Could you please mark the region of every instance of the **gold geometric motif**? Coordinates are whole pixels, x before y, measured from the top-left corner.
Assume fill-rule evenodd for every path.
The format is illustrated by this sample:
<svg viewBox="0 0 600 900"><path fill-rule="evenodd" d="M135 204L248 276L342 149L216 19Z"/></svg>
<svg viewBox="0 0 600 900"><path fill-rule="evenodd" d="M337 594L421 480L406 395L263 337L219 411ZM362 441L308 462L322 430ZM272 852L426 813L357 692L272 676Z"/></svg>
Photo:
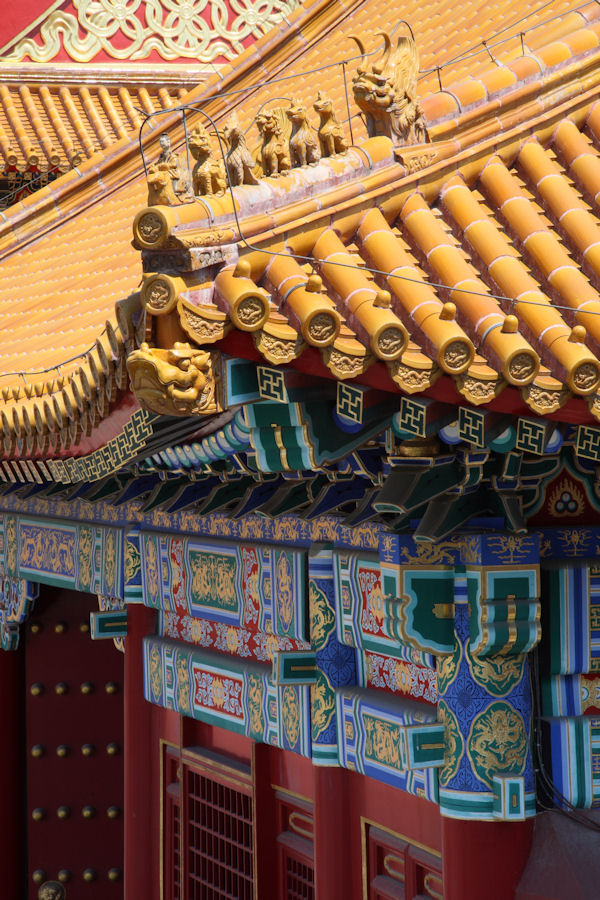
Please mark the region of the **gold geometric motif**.
<svg viewBox="0 0 600 900"><path fill-rule="evenodd" d="M575 517L581 514L584 509L584 495L575 482L568 477L564 477L552 490L547 500L550 514L554 517Z"/></svg>
<svg viewBox="0 0 600 900"><path fill-rule="evenodd" d="M16 574L17 566L17 532L16 521L13 516L8 516L6 520L6 562L8 573Z"/></svg>
<svg viewBox="0 0 600 900"><path fill-rule="evenodd" d="M126 538L124 568L125 580L130 581L136 576L140 569L141 563L141 558L140 553L136 545L131 541Z"/></svg>
<svg viewBox="0 0 600 900"><path fill-rule="evenodd" d="M153 601L158 600L159 590L159 569L157 552L155 544L151 538L147 538L145 542L145 582L149 597Z"/></svg>
<svg viewBox="0 0 600 900"><path fill-rule="evenodd" d="M474 655L470 652L470 643L468 641L466 651L467 659L473 679L490 693L498 697L504 697L522 680L525 661L525 654L505 656L499 654L482 657Z"/></svg>
<svg viewBox="0 0 600 900"><path fill-rule="evenodd" d="M164 60L185 59L210 63L221 55L231 59L243 50L249 37L258 37L275 24L283 20L298 4L293 0L262 0L254 3L250 0L239 0L229 8L225 3L212 1L209 5L203 0L91 0L72 0L76 15L60 10L52 11L42 24L39 33L41 44L31 37L20 40L4 58L20 61L27 57L36 62L48 62L61 51L61 45L71 59L77 62L88 62L101 51L116 60L143 60L155 50Z"/></svg>
<svg viewBox="0 0 600 900"><path fill-rule="evenodd" d="M356 388L343 382L338 382L337 388L336 409L337 414L357 424L361 424L363 417L363 391Z"/></svg>
<svg viewBox="0 0 600 900"><path fill-rule="evenodd" d="M239 604L235 583L236 567L235 558L227 555L208 553L200 551L190 551L189 556L190 566L193 574L191 584L193 600L203 606L224 609L230 611L237 611Z"/></svg>
<svg viewBox="0 0 600 900"><path fill-rule="evenodd" d="M494 774L522 774L525 765L528 747L527 732L521 715L506 702L496 701L475 717L472 723L467 744L468 755L477 778L491 788Z"/></svg>
<svg viewBox="0 0 600 900"><path fill-rule="evenodd" d="M442 699L438 703L437 713L438 721L445 726L445 741L444 766L439 769L438 776L441 784L445 785L455 776L464 752L464 742L457 719L449 707Z"/></svg>
<svg viewBox="0 0 600 900"><path fill-rule="evenodd" d="M92 482L113 473L138 455L152 434L152 424L157 418L156 414L141 409L134 412L119 435L107 442L105 446L87 456L61 460L48 460L47 465L55 481L66 483L85 481Z"/></svg>
<svg viewBox="0 0 600 900"><path fill-rule="evenodd" d="M295 690L292 686L286 686L283 690L281 710L285 734L290 747L295 747L298 740L300 725L300 714L299 707Z"/></svg>
<svg viewBox="0 0 600 900"><path fill-rule="evenodd" d="M106 589L110 591L114 587L116 578L116 565L117 561L116 544L116 538L114 530L109 530L106 534L104 553L104 571L105 575Z"/></svg>
<svg viewBox="0 0 600 900"><path fill-rule="evenodd" d="M526 537L511 535L495 535L489 538L489 544L491 548L502 562L510 564L521 561L527 557L536 547L536 539L532 537Z"/></svg>

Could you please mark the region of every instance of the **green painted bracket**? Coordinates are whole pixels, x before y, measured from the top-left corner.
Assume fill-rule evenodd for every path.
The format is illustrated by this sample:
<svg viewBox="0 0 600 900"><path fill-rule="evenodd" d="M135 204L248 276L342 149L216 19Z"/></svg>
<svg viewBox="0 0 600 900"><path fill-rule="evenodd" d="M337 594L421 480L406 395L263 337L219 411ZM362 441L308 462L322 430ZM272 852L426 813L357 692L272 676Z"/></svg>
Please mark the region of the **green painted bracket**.
<svg viewBox="0 0 600 900"><path fill-rule="evenodd" d="M315 652L307 651L280 651L273 654L273 682L277 685L302 685L316 683L318 671Z"/></svg>
<svg viewBox="0 0 600 900"><path fill-rule="evenodd" d="M115 610L111 611L94 612L90 613L90 631L92 640L105 639L123 638L127 636L127 610Z"/></svg>

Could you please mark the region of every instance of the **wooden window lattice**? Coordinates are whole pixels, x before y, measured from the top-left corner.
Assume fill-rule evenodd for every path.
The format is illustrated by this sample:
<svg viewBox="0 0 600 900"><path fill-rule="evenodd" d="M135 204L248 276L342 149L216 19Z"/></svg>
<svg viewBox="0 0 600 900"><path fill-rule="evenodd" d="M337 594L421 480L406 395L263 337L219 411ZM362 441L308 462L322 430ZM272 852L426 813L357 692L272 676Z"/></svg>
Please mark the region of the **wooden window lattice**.
<svg viewBox="0 0 600 900"><path fill-rule="evenodd" d="M253 900L253 829L251 796L192 769L186 766L185 775L187 815L187 864L186 871L187 893L185 900Z"/></svg>

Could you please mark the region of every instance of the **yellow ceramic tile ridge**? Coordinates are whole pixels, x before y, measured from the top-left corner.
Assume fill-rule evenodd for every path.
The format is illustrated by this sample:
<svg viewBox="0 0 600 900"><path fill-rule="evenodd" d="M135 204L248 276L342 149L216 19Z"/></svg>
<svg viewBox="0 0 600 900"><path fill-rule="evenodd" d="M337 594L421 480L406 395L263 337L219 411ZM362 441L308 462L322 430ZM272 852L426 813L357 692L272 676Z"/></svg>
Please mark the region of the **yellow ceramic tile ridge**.
<svg viewBox="0 0 600 900"><path fill-rule="evenodd" d="M75 151L73 143L63 123L62 118L59 114L48 87L44 85L39 89L39 96L47 116L53 128L68 159L70 159Z"/></svg>
<svg viewBox="0 0 600 900"><path fill-rule="evenodd" d="M561 224L574 244L581 252L587 263L593 267L595 273L600 275L600 226L596 218L590 213L564 178L560 179L555 178L540 184L536 178L539 194L551 213ZM541 146L536 143L527 143L518 157L521 167L530 181L534 180L536 172L542 169L546 172L558 173L558 166L552 162Z"/></svg>
<svg viewBox="0 0 600 900"><path fill-rule="evenodd" d="M354 328L359 338L369 345L376 356L384 360L394 360L400 357L408 342L408 332L396 315L389 307L390 299L387 294L387 307L385 297L380 297L373 284L362 272L359 264L361 260L348 252L335 232L328 229L321 234L313 249L313 256L318 264L320 273L342 302L342 315L347 311L350 323Z"/></svg>
<svg viewBox="0 0 600 900"><path fill-rule="evenodd" d="M506 328L505 316L496 300L490 296L487 286L478 278L463 258L460 252L451 242L439 221L419 194L413 194L407 201L401 213L402 220L419 248L426 256L432 245L436 248L429 254L428 258L436 273L436 279L448 286L450 296L458 311L458 320L477 348L479 352L497 364L508 382L516 385L529 383L534 378L539 366L539 357L524 338L514 330ZM422 214L418 218L410 214L418 208ZM483 323L491 318L491 324Z"/></svg>
<svg viewBox="0 0 600 900"><path fill-rule="evenodd" d="M30 142L16 110L9 89L4 85L0 85L0 99L4 108L9 124L13 131L16 140L25 158L29 156L29 146Z"/></svg>
<svg viewBox="0 0 600 900"><path fill-rule="evenodd" d="M129 127L138 130L142 123L142 118L133 105L129 91L125 87L120 87L118 91L118 95L123 108L129 120Z"/></svg>
<svg viewBox="0 0 600 900"><path fill-rule="evenodd" d="M301 333L304 339L309 345L321 348L333 344L339 334L341 326L341 319L333 301L322 290L322 280L316 275L308 276L295 260L288 256L274 256L266 271L269 282L280 297L282 311L289 317L291 326Z"/></svg>
<svg viewBox="0 0 600 900"><path fill-rule="evenodd" d="M138 97L141 105L146 113L150 114L154 112L156 108L153 103L146 88L143 87L138 89Z"/></svg>
<svg viewBox="0 0 600 900"><path fill-rule="evenodd" d="M101 87L98 92L98 96L102 106L109 120L114 131L119 138L123 138L127 136L130 129L126 129L115 107L108 91L105 87Z"/></svg>
<svg viewBox="0 0 600 900"><path fill-rule="evenodd" d="M48 160L51 154L52 144L50 138L41 118L39 111L34 102L30 90L26 85L22 85L19 89L19 93L23 106L35 133Z"/></svg>
<svg viewBox="0 0 600 900"><path fill-rule="evenodd" d="M228 314L235 327L243 331L252 332L260 330L266 322L269 316L270 309L268 293L254 283L250 277L251 272L249 264L242 259L234 266L228 266L220 271L216 277L214 285L215 295L215 302L222 310Z"/></svg>
<svg viewBox="0 0 600 900"><path fill-rule="evenodd" d="M11 144L1 123L0 124L0 151L6 162L9 155L16 149L12 147Z"/></svg>
<svg viewBox="0 0 600 900"><path fill-rule="evenodd" d="M80 87L78 92L85 112L92 125L97 136L101 143L103 148L109 147L112 142L106 129L100 118L92 100L90 92L87 87Z"/></svg>
<svg viewBox="0 0 600 900"><path fill-rule="evenodd" d="M543 62L544 72L541 79L528 81L517 80L514 84L503 87L499 94L490 93L490 102L475 104L457 115L456 119L446 123L446 128L462 132L470 120L472 127L476 127L476 121L490 119L499 105L501 118L507 108L515 105L515 97L519 98L521 109L526 110L525 98L530 97L542 100L547 95L552 103L558 85L562 85L562 96L570 90L575 95L581 93L581 81L587 71L597 69L596 54L582 53L575 56L569 53L569 58L564 60L562 65L558 65L549 71ZM443 86L451 93L455 87L454 83ZM437 121L428 115L430 129ZM538 50L536 57L543 59L544 54ZM427 98L422 102L427 112ZM490 79L497 70L493 70L489 75ZM503 71L509 67L502 66ZM517 116L521 115L517 110Z"/></svg>
<svg viewBox="0 0 600 900"><path fill-rule="evenodd" d="M467 369L474 356L473 344L455 320L451 304L442 304L415 266L412 258L403 248L378 209L372 209L364 217L357 232L356 239L371 266L381 271L390 273L386 279L388 288L399 303L393 307L408 328L414 327L419 330L426 348L443 370L451 374L459 374ZM408 274L412 280L408 281L394 275Z"/></svg>
<svg viewBox="0 0 600 900"><path fill-rule="evenodd" d="M90 140L87 131L75 106L71 93L67 87L61 87L59 91L59 96L64 107L68 117L87 156L91 156L94 152L94 146Z"/></svg>

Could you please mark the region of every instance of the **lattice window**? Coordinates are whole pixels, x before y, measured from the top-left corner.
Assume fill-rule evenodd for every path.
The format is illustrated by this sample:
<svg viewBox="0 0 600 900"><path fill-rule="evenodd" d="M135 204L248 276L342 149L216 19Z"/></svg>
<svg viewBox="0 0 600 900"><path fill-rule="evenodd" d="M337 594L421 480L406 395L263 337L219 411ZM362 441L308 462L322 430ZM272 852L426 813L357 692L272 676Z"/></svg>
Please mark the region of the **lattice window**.
<svg viewBox="0 0 600 900"><path fill-rule="evenodd" d="M238 788L224 779L186 765L184 771L186 822L186 900L253 900L253 827L251 794Z"/></svg>
<svg viewBox="0 0 600 900"><path fill-rule="evenodd" d="M383 829L364 823L365 831L364 849L366 853L368 900L443 900L441 869L441 861L438 856L421 847L417 847L408 840Z"/></svg>
<svg viewBox="0 0 600 900"><path fill-rule="evenodd" d="M280 900L315 900L314 882L314 871L313 824L312 805L296 798L292 799L282 792L277 792L277 815L280 881Z"/></svg>
<svg viewBox="0 0 600 900"><path fill-rule="evenodd" d="M286 867L285 876L285 900L314 900L315 895L314 890L314 871L313 866L294 856L288 851L285 855L285 863Z"/></svg>

